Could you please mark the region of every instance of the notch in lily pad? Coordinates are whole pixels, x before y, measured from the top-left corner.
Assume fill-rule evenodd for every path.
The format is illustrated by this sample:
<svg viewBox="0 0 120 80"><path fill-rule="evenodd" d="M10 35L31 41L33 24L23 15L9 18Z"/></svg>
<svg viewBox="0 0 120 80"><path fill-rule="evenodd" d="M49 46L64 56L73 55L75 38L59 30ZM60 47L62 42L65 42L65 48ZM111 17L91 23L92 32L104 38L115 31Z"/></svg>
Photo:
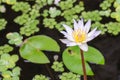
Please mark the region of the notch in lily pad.
<svg viewBox="0 0 120 80"><path fill-rule="evenodd" d="M49 63L50 62L46 55L45 55L43 51L48 51L59 52L60 50L60 48L57 42L53 39L47 36L43 35L39 35L31 37L26 40L25 41L21 47L20 48L20 53L21 57L31 62L36 63L42 64Z"/></svg>

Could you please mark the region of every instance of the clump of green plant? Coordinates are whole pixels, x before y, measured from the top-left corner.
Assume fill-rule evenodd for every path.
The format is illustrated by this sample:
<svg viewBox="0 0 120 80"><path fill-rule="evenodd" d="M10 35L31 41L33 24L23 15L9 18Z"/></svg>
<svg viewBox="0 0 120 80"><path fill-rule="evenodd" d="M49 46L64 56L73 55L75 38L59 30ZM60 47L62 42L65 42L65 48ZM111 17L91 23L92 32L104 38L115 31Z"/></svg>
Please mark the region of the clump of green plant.
<svg viewBox="0 0 120 80"><path fill-rule="evenodd" d="M35 77L31 80L48 80L50 79L45 76L41 74L42 75L35 75Z"/></svg>
<svg viewBox="0 0 120 80"><path fill-rule="evenodd" d="M13 50L13 47L8 45L8 44L3 45L5 46L0 46L0 71L3 78L2 80L19 80L20 72L21 68L20 70L20 67L18 67L17 68L16 63L19 59L18 55L14 54L12 55L8 54Z"/></svg>
<svg viewBox="0 0 120 80"><path fill-rule="evenodd" d="M4 71L2 74L3 78L3 80L20 80L19 75L20 77L20 71L21 71L20 67L16 67L11 70Z"/></svg>
<svg viewBox="0 0 120 80"><path fill-rule="evenodd" d="M8 53L12 51L13 49L13 47L7 44L3 45L5 46L0 46L0 55Z"/></svg>
<svg viewBox="0 0 120 80"><path fill-rule="evenodd" d="M5 27L7 23L8 22L4 19L0 19L0 31L4 29L5 29Z"/></svg>
<svg viewBox="0 0 120 80"><path fill-rule="evenodd" d="M62 76L61 74L59 78L62 80L80 80L80 75L77 75L71 72L66 73L68 72L64 72L63 74L62 72Z"/></svg>
<svg viewBox="0 0 120 80"><path fill-rule="evenodd" d="M20 35L18 34L20 33L15 32L13 33L8 33L6 36L8 40L9 38L9 42L7 43L12 44L14 44L18 46L23 43L22 42L23 37Z"/></svg>

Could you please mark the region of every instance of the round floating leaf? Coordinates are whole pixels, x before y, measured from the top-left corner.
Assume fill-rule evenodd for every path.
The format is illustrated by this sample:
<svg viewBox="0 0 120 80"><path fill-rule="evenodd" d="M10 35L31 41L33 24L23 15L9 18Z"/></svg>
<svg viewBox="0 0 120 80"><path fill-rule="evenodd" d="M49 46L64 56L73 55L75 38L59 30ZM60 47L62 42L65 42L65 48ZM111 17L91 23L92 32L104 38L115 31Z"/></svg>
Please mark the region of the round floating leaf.
<svg viewBox="0 0 120 80"><path fill-rule="evenodd" d="M95 48L90 46L89 47L89 48L87 52L84 52L85 59L86 61L98 64L102 64L101 65L105 64L105 61L103 56L101 52Z"/></svg>
<svg viewBox="0 0 120 80"><path fill-rule="evenodd" d="M75 73L77 73L81 75L83 75L82 65L81 60L80 50L78 46L73 46L75 47L70 47L66 49L63 53L63 57L62 55L63 61L64 63L67 68L71 71ZM85 62L86 67L87 75L93 75L93 73L89 65L87 65L89 64Z"/></svg>
<svg viewBox="0 0 120 80"><path fill-rule="evenodd" d="M28 41L27 39L26 44L29 44L37 49L48 51L53 51L58 52L60 50L59 46L56 41L49 37L42 35L37 35L39 36L35 36L28 38Z"/></svg>
<svg viewBox="0 0 120 80"><path fill-rule="evenodd" d="M39 36L34 36L27 39L23 45L21 46L20 50L20 54L23 58L28 60L34 63L49 63L49 61L45 54L40 50L51 51L57 51L55 52L59 51L60 48L59 47L56 41L55 42L52 38L42 35L37 35Z"/></svg>

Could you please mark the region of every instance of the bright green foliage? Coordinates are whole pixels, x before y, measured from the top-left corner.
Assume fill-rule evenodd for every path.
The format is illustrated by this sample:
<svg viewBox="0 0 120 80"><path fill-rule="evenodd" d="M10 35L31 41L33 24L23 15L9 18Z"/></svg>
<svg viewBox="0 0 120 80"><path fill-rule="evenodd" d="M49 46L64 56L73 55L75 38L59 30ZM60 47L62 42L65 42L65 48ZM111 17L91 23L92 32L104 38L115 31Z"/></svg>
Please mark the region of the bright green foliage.
<svg viewBox="0 0 120 80"><path fill-rule="evenodd" d="M41 74L39 75L35 75L35 77L31 80L48 80L50 79L45 76Z"/></svg>
<svg viewBox="0 0 120 80"><path fill-rule="evenodd" d="M64 16L67 21L66 23L67 23L71 24L73 20L74 19L78 19L78 15L68 15Z"/></svg>
<svg viewBox="0 0 120 80"><path fill-rule="evenodd" d="M3 45L5 46L0 46L0 55L8 53L12 51L13 49L13 47L12 47L7 44Z"/></svg>
<svg viewBox="0 0 120 80"><path fill-rule="evenodd" d="M120 3L120 0L116 0L117 3Z"/></svg>
<svg viewBox="0 0 120 80"><path fill-rule="evenodd" d="M24 26L20 28L20 33L23 35L29 36L33 34L34 34L34 33L39 31L39 27L38 29L37 25L39 22L40 21L36 20L32 19L34 20L30 19L24 24Z"/></svg>
<svg viewBox="0 0 120 80"><path fill-rule="evenodd" d="M107 27L108 33L110 33L114 35L118 35L120 31L120 21L119 23L117 22L109 22L109 23L104 25Z"/></svg>
<svg viewBox="0 0 120 80"><path fill-rule="evenodd" d="M0 19L0 31L4 29L5 29L5 27L7 23L8 22L4 19Z"/></svg>
<svg viewBox="0 0 120 80"><path fill-rule="evenodd" d="M72 8L72 11L76 13L79 13L84 10L84 5L82 1L80 1L78 5L74 5L76 6Z"/></svg>
<svg viewBox="0 0 120 80"><path fill-rule="evenodd" d="M49 14L48 15L49 11L45 9L43 12L42 16L46 18Z"/></svg>
<svg viewBox="0 0 120 80"><path fill-rule="evenodd" d="M35 9L32 9L29 14L31 15L29 16L33 19L35 19L40 16L39 10Z"/></svg>
<svg viewBox="0 0 120 80"><path fill-rule="evenodd" d="M9 54L2 54L0 60L0 71L2 72L7 70L8 69L15 67L15 65L18 60L18 55L14 55L10 56Z"/></svg>
<svg viewBox="0 0 120 80"><path fill-rule="evenodd" d="M93 11L83 12L82 11L81 18L84 18L86 21L90 19L93 21L99 21L103 18L99 15L99 11L97 10Z"/></svg>
<svg viewBox="0 0 120 80"><path fill-rule="evenodd" d="M104 24L103 24L99 22L96 22L92 24L92 29L96 28L97 26L97 29L101 31L101 34L106 34L104 33L108 30L107 29ZM98 28L98 26L99 26L99 27Z"/></svg>
<svg viewBox="0 0 120 80"><path fill-rule="evenodd" d="M2 0L2 2L6 3L11 5L16 3L16 0Z"/></svg>
<svg viewBox="0 0 120 80"><path fill-rule="evenodd" d="M62 10L65 10L73 7L73 3L77 0L68 0L64 1L60 1L59 5Z"/></svg>
<svg viewBox="0 0 120 80"><path fill-rule="evenodd" d="M12 71L9 70L2 72L3 80L19 80L19 77L21 69L18 67L16 67L12 69Z"/></svg>
<svg viewBox="0 0 120 80"><path fill-rule="evenodd" d="M6 36L8 40L9 38L9 42L7 43L11 44L14 44L18 46L21 45L23 37L18 33L16 32L12 32L14 33L8 33Z"/></svg>
<svg viewBox="0 0 120 80"><path fill-rule="evenodd" d="M78 74L83 75L82 65L80 53L79 47L75 46L74 47L70 47L66 49L63 53L62 58L65 65L70 71ZM93 75L93 73L88 63L86 61L85 63L86 67L86 71L87 75Z"/></svg>
<svg viewBox="0 0 120 80"><path fill-rule="evenodd" d="M100 11L99 12L100 15L102 16L109 17L111 12L111 10L109 8L108 10Z"/></svg>
<svg viewBox="0 0 120 80"><path fill-rule="evenodd" d="M12 9L17 12L20 11L22 11L24 13L28 12L31 8L30 9L30 5L26 2L18 2L12 6Z"/></svg>
<svg viewBox="0 0 120 80"><path fill-rule="evenodd" d="M36 0L36 2L39 6L41 8L46 5L47 5L47 0Z"/></svg>
<svg viewBox="0 0 120 80"><path fill-rule="evenodd" d="M28 20L29 19L29 15L27 14L22 14L22 15L17 17L17 18L14 19L14 21L20 25L21 25L25 24Z"/></svg>
<svg viewBox="0 0 120 80"><path fill-rule="evenodd" d="M53 69L55 70L53 71L59 72L63 72L64 70L63 66L63 62L54 61L52 66L50 67Z"/></svg>
<svg viewBox="0 0 120 80"><path fill-rule="evenodd" d="M60 15L61 13L61 11L56 9L56 7L50 7L49 11L50 17L54 18L55 17Z"/></svg>
<svg viewBox="0 0 120 80"><path fill-rule="evenodd" d="M84 18L86 22L89 18L90 19L93 21L93 24L100 24L97 22L101 22L103 19L103 17L106 17L111 18L109 17L116 19L116 21L120 22L120 5L119 0L105 0L102 2L101 2L99 6L102 10L94 10L86 11L85 12L86 8L84 5L84 1L70 0L61 0L58 5L56 5L54 4L54 0L25 0L28 1L32 1L36 3L31 5L27 3L29 2L24 2L22 1L16 2L16 0L4 0L1 2L9 3L13 3L14 1L14 4L12 4L12 9L16 11L16 12L21 11L23 12L23 14L19 16L18 15L16 19L13 20L17 23L23 27L20 28L20 32L22 35L29 36L39 31L39 28L37 26L39 23L40 22L44 22L40 24L44 26L45 27L47 27L51 29L55 28L60 31L64 29L62 25L63 22L68 25L72 27L73 18L74 19L78 20L80 18ZM30 21L30 20L35 21L38 19L35 19L41 17L39 18L45 17L39 21L38 20L38 24L36 24L36 27L34 26L27 25L28 27L27 26L26 28L26 23ZM98 27L98 29L102 30L102 34L106 34L104 33L109 31L105 28L107 27L100 27L104 25L105 26L106 23L102 24L103 23L99 23L102 25L96 27ZM3 30L5 27L0 26ZM113 8L110 7L114 7L115 9L114 11ZM32 27L34 29L31 29ZM35 23L30 23L33 24ZM5 24L0 24L3 25ZM29 29L27 28L31 28ZM49 7L46 7L47 6Z"/></svg>
<svg viewBox="0 0 120 80"><path fill-rule="evenodd" d="M62 55L63 61L64 63L67 68L71 71L75 73L77 73L83 75L82 66L81 58L80 51L79 47L78 46L74 46L72 47L68 47L63 53L63 57ZM103 65L104 63L104 58L98 50L94 48L89 46L89 47L88 51L84 53L85 59L86 71L87 75L93 75L93 73L88 63L86 62L90 62Z"/></svg>
<svg viewBox="0 0 120 80"><path fill-rule="evenodd" d="M29 36L33 34L34 34L34 33L39 31L39 28L36 26L39 24L39 20L34 19L30 19L33 18L37 17L36 16L32 16L30 17L32 18L27 18L30 16L26 15L22 15L22 16L15 19L15 22L21 24L19 25L23 25L24 26L20 28L20 33L23 35ZM27 20L26 21L26 19L27 19Z"/></svg>
<svg viewBox="0 0 120 80"><path fill-rule="evenodd" d="M0 5L0 11L1 13L5 13L6 11L6 7L4 5Z"/></svg>
<svg viewBox="0 0 120 80"><path fill-rule="evenodd" d="M61 25L64 23L65 25L65 22L59 22L61 23L56 24L55 27L57 29L60 31L64 30L64 27Z"/></svg>
<svg viewBox="0 0 120 80"><path fill-rule="evenodd" d="M65 72L64 73L63 72L61 76L60 74L60 78L59 76L60 80L80 80L80 75L72 73L73 72L67 72L69 73Z"/></svg>
<svg viewBox="0 0 120 80"><path fill-rule="evenodd" d="M119 4L116 0L116 2L114 2L115 12L113 12L111 13L111 17L114 18L119 22L120 22L120 14L119 16L120 12L120 2Z"/></svg>
<svg viewBox="0 0 120 80"><path fill-rule="evenodd" d="M50 6L52 4L54 0L47 0L47 2Z"/></svg>
<svg viewBox="0 0 120 80"><path fill-rule="evenodd" d="M22 35L29 36L33 34L34 34L34 33L39 31L39 28L36 26L39 24L39 20L35 19L38 18L40 15L39 11L40 7L38 7L38 4L34 4L36 5L32 6L32 8L28 10L31 10L29 12L27 11L25 14L24 11L22 15L17 17L17 18L14 19L15 22L22 26L20 29L20 34ZM25 3L29 5L29 7L31 6L27 3ZM21 3L22 3L22 2L21 1ZM14 7L14 6L13 5L13 7Z"/></svg>
<svg viewBox="0 0 120 80"><path fill-rule="evenodd" d="M103 3L100 4L100 7L103 9L101 10L105 10L108 9L111 5L108 0L104 0Z"/></svg>
<svg viewBox="0 0 120 80"><path fill-rule="evenodd" d="M78 15L75 14L79 13L84 10L84 6L83 8L84 5L82 1L80 1L78 5L74 5L76 6L69 9L63 11L63 13L61 13L61 17L62 16L67 20L66 23L70 25L71 25L71 24L73 21L73 19L78 19Z"/></svg>
<svg viewBox="0 0 120 80"><path fill-rule="evenodd" d="M34 36L29 38L26 40L25 41L23 45L21 46L20 50L20 54L23 58L28 60L34 63L41 63L39 64L49 63L49 61L45 54L40 50L51 51L58 52L60 50L59 46L56 41L49 37L42 35L37 35L39 36Z"/></svg>
<svg viewBox="0 0 120 80"><path fill-rule="evenodd" d="M105 61L103 56L100 51L93 47L89 46L88 51L86 52L84 52L85 61L92 63L103 65L105 64Z"/></svg>
<svg viewBox="0 0 120 80"><path fill-rule="evenodd" d="M50 18L44 18L43 23L45 26L46 27L50 27L48 28L53 29L57 23L55 20L56 19Z"/></svg>

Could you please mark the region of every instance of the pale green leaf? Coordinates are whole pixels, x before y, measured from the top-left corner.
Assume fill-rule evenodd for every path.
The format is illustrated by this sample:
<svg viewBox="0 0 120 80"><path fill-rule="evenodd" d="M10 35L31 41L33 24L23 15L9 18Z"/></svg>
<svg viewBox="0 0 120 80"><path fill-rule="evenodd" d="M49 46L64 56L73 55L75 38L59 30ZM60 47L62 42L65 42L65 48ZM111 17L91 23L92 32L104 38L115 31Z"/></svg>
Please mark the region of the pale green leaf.
<svg viewBox="0 0 120 80"><path fill-rule="evenodd" d="M33 46L32 46L29 44L23 44L23 45L20 49L20 54L23 58L28 60L34 63L42 63L40 64L45 63L49 63L49 61L47 57L45 56L43 52Z"/></svg>
<svg viewBox="0 0 120 80"><path fill-rule="evenodd" d="M48 51L54 51L58 52L60 50L59 46L56 41L51 38L44 35L37 35L39 36L34 36L27 39L26 41L27 45L28 43L32 46L33 46L37 49Z"/></svg>
<svg viewBox="0 0 120 80"><path fill-rule="evenodd" d="M75 47L70 47L66 49L63 53L63 57L62 55L63 61L64 63L67 68L71 71L75 73L77 73L81 75L83 75L83 72L81 60L80 50L78 46L73 46ZM87 75L93 75L93 73L89 65L87 65L89 64L85 62L86 67L86 71Z"/></svg>
<svg viewBox="0 0 120 80"><path fill-rule="evenodd" d="M89 48L87 52L84 52L84 56L86 61L93 63L100 64L102 65L105 64L105 61L103 56L101 52L95 48L90 46L89 47Z"/></svg>

